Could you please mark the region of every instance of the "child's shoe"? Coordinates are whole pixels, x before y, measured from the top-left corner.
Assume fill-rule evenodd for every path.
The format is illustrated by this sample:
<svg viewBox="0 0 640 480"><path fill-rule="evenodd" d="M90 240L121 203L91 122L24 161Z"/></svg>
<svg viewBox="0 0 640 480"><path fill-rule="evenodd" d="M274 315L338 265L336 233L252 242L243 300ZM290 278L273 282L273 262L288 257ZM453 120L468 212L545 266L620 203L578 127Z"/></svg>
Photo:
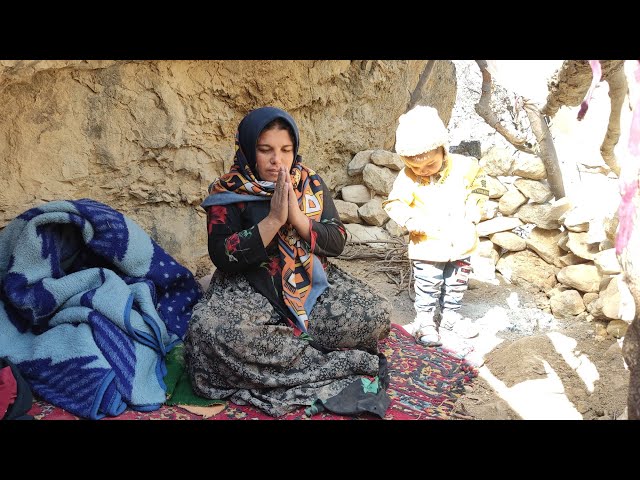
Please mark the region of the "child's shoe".
<svg viewBox="0 0 640 480"><path fill-rule="evenodd" d="M479 331L476 325L472 323L468 318L464 318L456 311L448 309L444 309L440 323L440 329L444 329L454 333L462 338L469 339L478 336Z"/></svg>
<svg viewBox="0 0 640 480"><path fill-rule="evenodd" d="M434 312L419 312L413 322L404 326L405 330L416 338L416 341L428 347L439 346L441 345L440 336L437 330L434 319Z"/></svg>
<svg viewBox="0 0 640 480"><path fill-rule="evenodd" d="M415 336L418 342L422 344L427 347L434 347L441 346L442 344L440 337L435 325L427 325L423 326L416 332Z"/></svg>

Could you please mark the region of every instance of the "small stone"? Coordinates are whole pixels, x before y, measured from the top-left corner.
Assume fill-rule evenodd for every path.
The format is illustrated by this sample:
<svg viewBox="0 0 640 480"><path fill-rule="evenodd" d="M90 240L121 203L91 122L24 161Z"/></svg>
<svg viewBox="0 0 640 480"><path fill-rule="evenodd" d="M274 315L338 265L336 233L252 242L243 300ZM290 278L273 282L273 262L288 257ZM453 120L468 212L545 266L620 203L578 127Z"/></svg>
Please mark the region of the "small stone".
<svg viewBox="0 0 640 480"><path fill-rule="evenodd" d="M611 335L616 338L622 338L626 333L627 329L629 325L628 323L622 320L613 320L609 322L609 323L606 329L607 333Z"/></svg>
<svg viewBox="0 0 640 480"><path fill-rule="evenodd" d="M595 322L595 332L596 338L600 337L601 338L605 338L607 335L607 329L601 322L597 322L596 324Z"/></svg>

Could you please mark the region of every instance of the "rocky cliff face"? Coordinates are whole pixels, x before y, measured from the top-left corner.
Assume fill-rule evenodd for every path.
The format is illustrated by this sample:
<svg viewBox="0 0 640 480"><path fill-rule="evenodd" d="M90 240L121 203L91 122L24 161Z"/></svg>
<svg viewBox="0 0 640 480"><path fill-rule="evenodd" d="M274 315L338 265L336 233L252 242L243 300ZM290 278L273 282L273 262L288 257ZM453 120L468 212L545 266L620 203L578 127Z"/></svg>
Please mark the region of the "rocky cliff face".
<svg viewBox="0 0 640 480"><path fill-rule="evenodd" d="M427 62L421 61L267 61L0 61L0 170L0 227L27 209L51 200L89 197L108 204L134 219L165 249L187 265L206 253L204 213L198 205L206 195L207 185L230 167L233 158L235 129L242 116L255 107L271 104L288 110L297 119L301 132L301 154L323 177L335 192L351 182L346 169L354 154L365 149L393 149L397 117L405 112ZM446 122L450 118L456 92L454 63L438 60L422 89L420 103L437 107Z"/></svg>

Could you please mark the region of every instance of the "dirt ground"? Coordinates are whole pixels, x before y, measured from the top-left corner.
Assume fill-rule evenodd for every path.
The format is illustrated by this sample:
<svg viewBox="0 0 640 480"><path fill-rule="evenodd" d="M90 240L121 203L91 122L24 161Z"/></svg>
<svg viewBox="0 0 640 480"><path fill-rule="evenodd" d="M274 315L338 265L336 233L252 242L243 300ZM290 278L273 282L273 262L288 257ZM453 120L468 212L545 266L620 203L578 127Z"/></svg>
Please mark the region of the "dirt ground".
<svg viewBox="0 0 640 480"><path fill-rule="evenodd" d="M541 300L534 294L508 283L498 275L494 283L472 279L464 298L461 313L470 318L480 327L480 335L470 341L476 349L484 354L485 364L458 403L456 409L457 417L482 420L513 419L597 419L608 420L625 418L629 373L623 361L621 350L622 340L608 335L602 324L571 319L557 319L537 307ZM363 280L389 299L394 307L391 322L403 325L413 320L415 313L407 288L400 289L371 261L344 259L331 259L342 268Z"/></svg>

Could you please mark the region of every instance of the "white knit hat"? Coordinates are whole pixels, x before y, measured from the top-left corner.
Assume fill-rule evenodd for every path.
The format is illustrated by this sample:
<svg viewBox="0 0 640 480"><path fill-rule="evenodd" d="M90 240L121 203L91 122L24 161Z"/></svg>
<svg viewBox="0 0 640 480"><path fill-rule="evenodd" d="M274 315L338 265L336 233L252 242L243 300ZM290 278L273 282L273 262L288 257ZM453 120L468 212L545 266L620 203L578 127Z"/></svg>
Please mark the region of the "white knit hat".
<svg viewBox="0 0 640 480"><path fill-rule="evenodd" d="M432 107L418 105L411 110L399 117L399 124L396 131L396 140L395 149L398 154L402 156L415 156L443 146L447 149L448 141L448 131L440 118L436 109Z"/></svg>

